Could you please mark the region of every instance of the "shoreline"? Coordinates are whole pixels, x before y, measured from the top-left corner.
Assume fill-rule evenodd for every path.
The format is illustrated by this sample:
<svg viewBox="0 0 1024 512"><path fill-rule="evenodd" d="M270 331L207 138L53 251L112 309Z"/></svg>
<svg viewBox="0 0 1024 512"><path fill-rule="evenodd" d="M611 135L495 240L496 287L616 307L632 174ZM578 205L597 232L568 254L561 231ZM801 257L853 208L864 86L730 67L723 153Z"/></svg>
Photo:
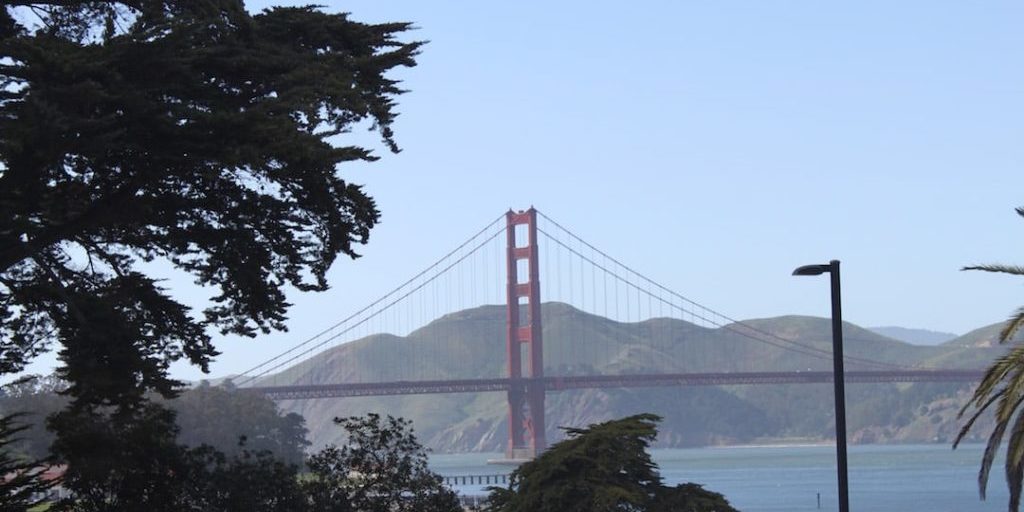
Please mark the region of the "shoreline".
<svg viewBox="0 0 1024 512"><path fill-rule="evenodd" d="M769 448L789 448L810 447L835 446L836 444L834 440L830 441L800 441L788 442L784 441L774 442L755 443L727 445L711 445L703 447L695 447L695 448L718 449L746 449Z"/></svg>
<svg viewBox="0 0 1024 512"><path fill-rule="evenodd" d="M670 450L715 450L738 449L766 449L791 448L834 447L836 444L834 440L794 440L790 441L782 440L775 441L768 440L761 442L738 444L725 444L698 446L678 447L653 446L648 449L653 451ZM943 442L911 442L883 443L866 443L848 444L849 447L890 446L927 446L946 445L951 447L951 443ZM445 452L431 451L430 456L463 456L467 455L488 456L502 455L502 452L479 451L469 452ZM960 446L970 445L985 444L983 440L965 441Z"/></svg>

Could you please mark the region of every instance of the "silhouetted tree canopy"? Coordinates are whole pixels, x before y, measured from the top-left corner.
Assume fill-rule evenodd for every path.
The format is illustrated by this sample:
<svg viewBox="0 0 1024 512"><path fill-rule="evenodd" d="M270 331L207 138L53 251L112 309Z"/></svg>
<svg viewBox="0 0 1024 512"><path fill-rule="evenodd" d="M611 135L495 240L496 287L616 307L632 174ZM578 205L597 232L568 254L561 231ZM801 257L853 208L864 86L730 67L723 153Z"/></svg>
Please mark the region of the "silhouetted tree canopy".
<svg viewBox="0 0 1024 512"><path fill-rule="evenodd" d="M50 1L5 2L0 16L0 373L17 372L52 340L59 341L60 375L71 384L68 391L77 406L134 407L149 389L173 396L177 383L166 374L170 363L183 358L205 370L216 352L207 329L248 336L283 328L288 306L285 290L326 290L325 273L339 254L354 258L380 216L373 200L359 187L339 176L341 163L375 158L367 148L340 143L340 135L361 125L377 130L387 148L397 151L391 128L400 87L385 74L398 67L412 66L420 45L397 40L409 23L363 24L309 7L272 9L251 16L239 0ZM165 262L217 291L211 305L197 314L176 299L149 272L149 261Z"/></svg>

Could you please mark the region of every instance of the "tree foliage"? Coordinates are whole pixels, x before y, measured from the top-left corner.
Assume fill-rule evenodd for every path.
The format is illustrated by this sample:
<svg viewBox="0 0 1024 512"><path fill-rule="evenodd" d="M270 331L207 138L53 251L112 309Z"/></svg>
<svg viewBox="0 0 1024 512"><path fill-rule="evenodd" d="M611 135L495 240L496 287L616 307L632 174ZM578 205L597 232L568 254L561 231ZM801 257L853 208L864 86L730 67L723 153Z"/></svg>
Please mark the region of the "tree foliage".
<svg viewBox="0 0 1024 512"><path fill-rule="evenodd" d="M344 446L329 446L310 457L307 463L311 476L304 484L314 512L457 512L462 510L455 493L444 486L441 478L428 469L426 452L418 442L408 421L390 416L384 418L372 413L364 417L336 418L334 422L346 430L348 440Z"/></svg>
<svg viewBox="0 0 1024 512"><path fill-rule="evenodd" d="M954 444L954 448L965 437L979 417L994 405L996 424L989 438L982 460L978 480L981 498L985 499L988 477L996 454L1005 436L1010 433L1006 451L1005 472L1010 495L1009 510L1013 512L1019 510L1024 482L1024 415L1020 411L1024 398L1024 344L1018 341L1007 353L996 360L987 370L971 399L960 411L961 418L973 407L972 413L962 428ZM1009 343L1024 326L1024 308L1020 308L1011 316L999 334L1000 343ZM966 267L962 270L976 270L1020 276L1024 276L1024 267L1011 265L993 264ZM1016 208L1017 214L1024 218L1024 208Z"/></svg>
<svg viewBox="0 0 1024 512"><path fill-rule="evenodd" d="M49 449L55 435L46 428L46 418L67 406L69 400L59 393L66 388L66 383L53 376L45 377L37 375L28 375L0 388L0 414L5 415L17 414L24 428L9 447L17 456L34 459L43 459L50 455Z"/></svg>
<svg viewBox="0 0 1024 512"><path fill-rule="evenodd" d="M69 394L81 404L125 406L140 401L148 389L171 395L177 383L166 375L169 364L183 358L205 370L215 352L207 328L248 336L284 327L287 288L324 290L326 271L338 255L357 257L355 245L365 243L379 216L374 201L362 189L338 176L341 163L376 158L366 147L339 145L337 136L363 123L377 130L388 148L397 152L391 126L395 118L395 98L403 91L385 74L396 67L412 66L420 44L397 41L408 23L364 24L310 7L272 9L252 16L239 0L163 0L6 2L0 10L0 247L0 374L17 371L53 339L59 340L60 375L70 383ZM141 263L156 260L192 275L198 284L218 290L211 304L198 315L172 297Z"/></svg>
<svg viewBox="0 0 1024 512"><path fill-rule="evenodd" d="M705 489L701 485L693 483L681 483L674 487L661 486L656 495L655 500L650 509L651 512L737 512L722 494Z"/></svg>
<svg viewBox="0 0 1024 512"><path fill-rule="evenodd" d="M44 495L56 482L44 480L43 476L46 466L43 462L17 457L11 448L17 437L27 426L19 423L18 415L0 416L0 512L19 512L27 510L41 503Z"/></svg>
<svg viewBox="0 0 1024 512"><path fill-rule="evenodd" d="M676 487L664 487L657 467L646 450L657 436L656 424L661 418L651 414L641 414L589 426L583 429L567 429L568 439L555 444L537 458L518 467L512 474L508 488L491 488L487 511L492 512L599 512L640 511L731 512L735 511L720 494L707 491L695 484L682 484Z"/></svg>

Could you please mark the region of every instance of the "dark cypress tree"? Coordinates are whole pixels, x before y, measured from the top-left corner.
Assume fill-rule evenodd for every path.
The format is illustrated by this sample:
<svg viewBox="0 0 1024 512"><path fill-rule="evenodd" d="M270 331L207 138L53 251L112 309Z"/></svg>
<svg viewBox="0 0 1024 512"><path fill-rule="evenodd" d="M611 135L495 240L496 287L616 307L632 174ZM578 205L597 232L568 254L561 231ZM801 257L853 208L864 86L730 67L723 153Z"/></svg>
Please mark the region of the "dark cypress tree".
<svg viewBox="0 0 1024 512"><path fill-rule="evenodd" d="M372 198L340 175L344 163L377 158L368 148L343 144L343 134L362 125L378 131L387 149L398 151L392 132L397 96L403 92L387 72L412 65L421 44L398 41L409 23L364 24L310 7L271 9L252 16L240 0L139 0L105 1L45 0L0 3L0 374L18 372L39 352L56 348L71 405L48 422L57 435L53 452L69 464L66 483L77 495L63 506L83 510L185 510L214 473L175 441L174 414L147 400L147 392L175 396L180 384L168 376L169 365L183 359L205 370L216 353L210 331L250 336L284 328L288 304L284 290L317 291L327 289L325 274L338 255L357 257L356 247L366 242L380 215ZM175 268L215 291L212 304L193 313L148 273L154 260Z"/></svg>
<svg viewBox="0 0 1024 512"><path fill-rule="evenodd" d="M706 490L696 484L686 483L673 487L664 487L656 465L646 450L657 435L656 423L662 418L651 414L640 414L583 428L567 428L568 438L551 446L547 451L513 471L508 488L492 487L485 512L663 512L674 511L697 512L736 512L721 494Z"/></svg>
<svg viewBox="0 0 1024 512"><path fill-rule="evenodd" d="M513 472L508 489L493 489L490 510L495 512L546 511L571 512L609 512L623 510L646 510L661 485L661 479L657 469L646 450L657 434L656 423L660 418L649 413L588 426L583 429L567 429L568 439L555 444L535 459L522 465Z"/></svg>
<svg viewBox="0 0 1024 512"><path fill-rule="evenodd" d="M206 329L249 336L285 327L287 286L305 291L327 289L325 273L338 255L357 257L356 245L365 243L379 216L375 203L360 187L344 180L339 173L342 163L376 158L367 148L341 144L338 135L363 124L378 131L389 150L398 151L391 130L399 88L386 72L400 66L413 66L420 43L402 43L395 38L410 27L404 23L368 25L312 8L276 8L251 16L239 0L61 1L7 2L0 9L0 269L0 373L16 372L52 340L59 341L60 375L70 383L69 394L81 405L132 406L149 390L173 395L176 382L166 375L169 364L183 358L204 369L217 353ZM218 291L211 306L197 315L171 296L139 263L162 260Z"/></svg>

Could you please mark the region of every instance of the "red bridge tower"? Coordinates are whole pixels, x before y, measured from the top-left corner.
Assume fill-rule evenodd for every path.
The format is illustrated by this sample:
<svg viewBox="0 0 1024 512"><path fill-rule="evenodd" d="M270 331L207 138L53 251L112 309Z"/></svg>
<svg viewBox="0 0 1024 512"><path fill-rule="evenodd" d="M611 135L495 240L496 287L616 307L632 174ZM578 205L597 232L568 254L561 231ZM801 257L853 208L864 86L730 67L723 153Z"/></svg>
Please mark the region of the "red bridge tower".
<svg viewBox="0 0 1024 512"><path fill-rule="evenodd" d="M533 207L525 211L515 212L511 210L506 213L507 229L507 344L508 376L511 382L508 392L509 415L508 420L509 440L505 456L510 459L526 459L533 458L547 447L545 432L545 391L543 381L543 350L538 256L537 213ZM524 351L526 359L524 376Z"/></svg>

